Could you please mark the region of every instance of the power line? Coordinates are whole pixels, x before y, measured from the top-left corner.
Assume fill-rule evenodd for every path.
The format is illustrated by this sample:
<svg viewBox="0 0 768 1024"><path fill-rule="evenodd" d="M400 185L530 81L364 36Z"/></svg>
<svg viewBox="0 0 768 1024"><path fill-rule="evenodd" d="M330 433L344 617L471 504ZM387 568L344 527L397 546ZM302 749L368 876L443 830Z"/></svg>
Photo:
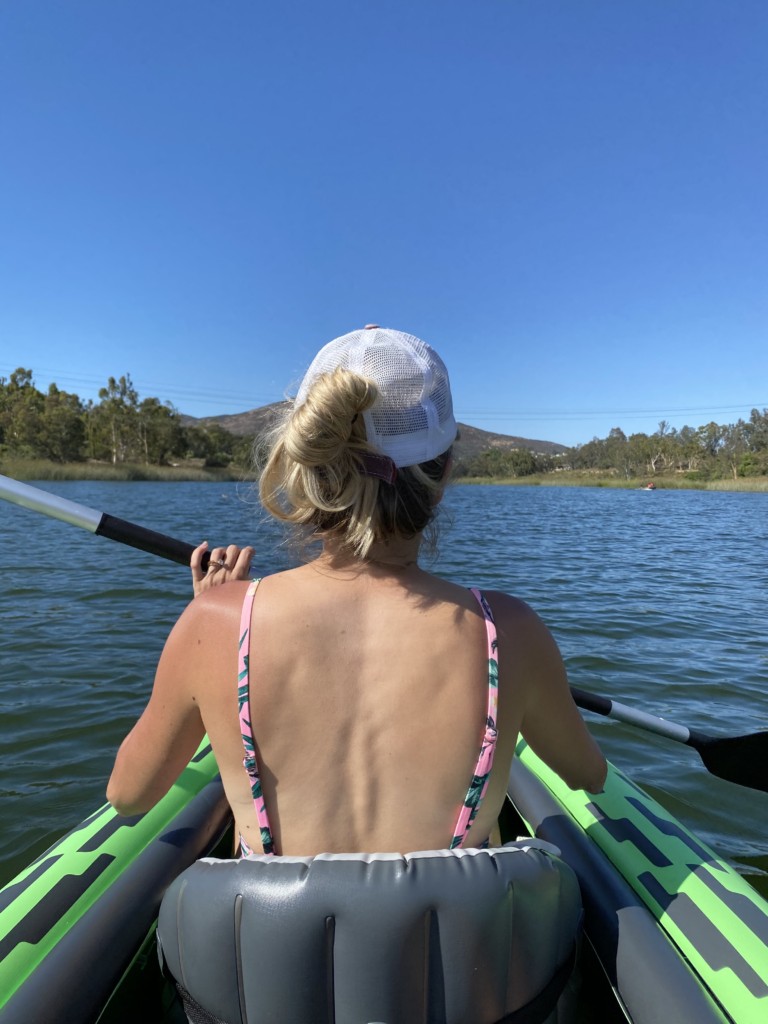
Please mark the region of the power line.
<svg viewBox="0 0 768 1024"><path fill-rule="evenodd" d="M504 409L490 410L486 408L457 410L456 415L464 421L543 421L561 420L576 421L599 417L615 416L624 419L639 419L653 416L663 418L684 415L710 415L714 413L738 413L755 408L762 409L768 407L767 401L714 406L692 406L675 408L625 409ZM152 390L164 401L172 400L197 405L221 404L244 411L281 400L285 397L283 392L258 392L221 388L204 388L132 379L132 384L143 397ZM33 382L38 375L61 387L97 389L107 386L107 379L83 374L75 376L63 371L47 368L32 370ZM19 367L0 364L0 376L7 377Z"/></svg>
<svg viewBox="0 0 768 1024"><path fill-rule="evenodd" d="M236 404L241 411L280 400L282 395L238 391L227 389L199 389L177 384L165 384L135 379L131 376L132 383L141 396L146 397L147 392L153 391L164 400L173 400L178 399L198 404L226 403L231 406ZM68 388L94 390L107 386L107 378L85 375L73 376L65 372L43 368L32 372L33 382L40 376L60 387ZM0 376L10 376L18 367L6 368L0 365ZM110 375L118 379L123 374Z"/></svg>

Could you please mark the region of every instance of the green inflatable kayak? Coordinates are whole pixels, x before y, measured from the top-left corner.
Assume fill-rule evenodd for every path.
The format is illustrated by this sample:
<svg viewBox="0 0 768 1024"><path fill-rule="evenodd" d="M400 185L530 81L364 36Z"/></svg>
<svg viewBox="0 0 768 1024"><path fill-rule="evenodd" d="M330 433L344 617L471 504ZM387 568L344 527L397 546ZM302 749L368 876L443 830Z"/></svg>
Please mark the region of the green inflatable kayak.
<svg viewBox="0 0 768 1024"><path fill-rule="evenodd" d="M737 872L623 774L611 766L604 793L596 797L569 789L521 741L510 777L509 798L500 822L504 841L527 833L554 845L577 876L583 899L585 940L581 960L581 1019L604 1022L630 1020L636 1024L729 1022L755 1024L768 1019L768 904ZM160 903L167 886L192 862L213 852L226 858L231 851L230 817L210 747L203 746L167 797L148 814L122 819L106 805L59 841L0 892L0 1024L43 1024L185 1020L172 988L161 976L152 942Z"/></svg>

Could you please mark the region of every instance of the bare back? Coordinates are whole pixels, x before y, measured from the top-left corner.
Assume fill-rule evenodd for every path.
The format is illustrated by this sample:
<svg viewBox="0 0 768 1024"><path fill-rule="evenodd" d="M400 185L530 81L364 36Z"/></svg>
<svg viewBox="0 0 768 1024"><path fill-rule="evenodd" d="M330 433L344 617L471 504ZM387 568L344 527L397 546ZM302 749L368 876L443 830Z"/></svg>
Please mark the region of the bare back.
<svg viewBox="0 0 768 1024"><path fill-rule="evenodd" d="M486 626L481 608L470 591L424 572L413 563L395 569L364 561L334 572L322 560L263 580L254 601L250 627L250 710L264 797L277 853L301 855L343 851L409 851L449 846L476 767L485 733L489 680ZM238 716L238 643L247 582L231 582L200 594L185 610L165 643L149 703L120 748L108 786L107 797L123 814L139 813L152 807L174 782L207 731L241 837L257 851L261 841L249 779L243 767L244 752ZM572 788L602 789L607 764L571 699L560 651L543 622L525 603L501 592L485 594L495 619L498 636L498 737L486 794L462 843L475 846L489 838L501 807L518 733Z"/></svg>
<svg viewBox="0 0 768 1024"><path fill-rule="evenodd" d="M250 707L265 799L278 853L306 855L322 851L400 851L447 847L476 765L485 727L489 679L486 625L477 601L467 590L418 570L401 573L361 570L340 576L322 573L313 564L263 579L254 600L250 645ZM248 781L242 766L243 750L232 702L236 686L234 671L220 672L199 705L241 833L252 848L261 849ZM512 682L500 656L499 743L487 794L467 837L467 846L487 839L498 816L523 705L509 698ZM243 586L228 587L233 605L243 598Z"/></svg>

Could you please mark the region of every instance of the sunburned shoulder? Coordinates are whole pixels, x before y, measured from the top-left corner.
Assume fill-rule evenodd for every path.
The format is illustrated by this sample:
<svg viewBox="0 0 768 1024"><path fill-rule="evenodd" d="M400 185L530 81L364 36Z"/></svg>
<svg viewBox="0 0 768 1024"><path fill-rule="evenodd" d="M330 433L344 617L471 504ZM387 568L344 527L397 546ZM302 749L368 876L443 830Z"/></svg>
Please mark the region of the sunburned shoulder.
<svg viewBox="0 0 768 1024"><path fill-rule="evenodd" d="M189 603L177 621L171 634L170 642L185 645L194 637L201 639L211 636L221 635L228 629L234 630L239 623L240 612L248 585L247 581L232 581L200 594Z"/></svg>

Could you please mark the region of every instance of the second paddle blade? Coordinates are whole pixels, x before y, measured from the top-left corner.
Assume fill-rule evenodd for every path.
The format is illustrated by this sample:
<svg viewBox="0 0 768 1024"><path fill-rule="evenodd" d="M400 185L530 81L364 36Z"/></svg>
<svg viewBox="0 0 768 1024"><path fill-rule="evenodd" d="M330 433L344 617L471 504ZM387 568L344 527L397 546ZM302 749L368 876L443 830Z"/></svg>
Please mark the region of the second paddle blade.
<svg viewBox="0 0 768 1024"><path fill-rule="evenodd" d="M693 732L688 743L699 751L704 763L712 774L734 783L762 791L768 792L768 730L742 736L718 738L706 736Z"/></svg>

